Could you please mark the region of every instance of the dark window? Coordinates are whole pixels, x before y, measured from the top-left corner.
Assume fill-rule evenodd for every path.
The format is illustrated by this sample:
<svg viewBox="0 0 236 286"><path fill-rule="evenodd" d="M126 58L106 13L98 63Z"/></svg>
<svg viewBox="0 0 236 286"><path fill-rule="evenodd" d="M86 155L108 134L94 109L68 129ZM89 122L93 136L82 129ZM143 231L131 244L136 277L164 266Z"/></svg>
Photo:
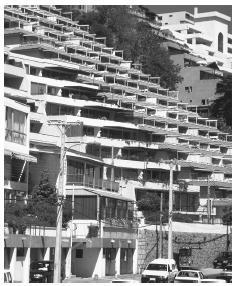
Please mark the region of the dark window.
<svg viewBox="0 0 236 286"><path fill-rule="evenodd" d="M220 33L218 35L218 51L223 52L223 35L224 34Z"/></svg>
<svg viewBox="0 0 236 286"><path fill-rule="evenodd" d="M77 219L86 219L84 220L92 219L96 220L97 218L97 197L95 196L76 196L74 202L75 206L74 213L74 218ZM89 182L87 181L91 178L92 181L93 179L93 178L89 176L85 176L85 184Z"/></svg>
<svg viewBox="0 0 236 286"><path fill-rule="evenodd" d="M190 39L187 39L187 43L192 44L192 39L188 38Z"/></svg>
<svg viewBox="0 0 236 286"><path fill-rule="evenodd" d="M21 257L24 256L24 248L17 248L17 257Z"/></svg>
<svg viewBox="0 0 236 286"><path fill-rule="evenodd" d="M83 249L76 249L76 258L83 258Z"/></svg>
<svg viewBox="0 0 236 286"><path fill-rule="evenodd" d="M201 102L203 106L204 105L206 104L206 100L204 99L203 98Z"/></svg>
<svg viewBox="0 0 236 286"><path fill-rule="evenodd" d="M228 44L232 44L232 39L230 38L228 38Z"/></svg>
<svg viewBox="0 0 236 286"><path fill-rule="evenodd" d="M192 92L192 86L188 86L186 87L185 88L185 92L189 92L188 93Z"/></svg>

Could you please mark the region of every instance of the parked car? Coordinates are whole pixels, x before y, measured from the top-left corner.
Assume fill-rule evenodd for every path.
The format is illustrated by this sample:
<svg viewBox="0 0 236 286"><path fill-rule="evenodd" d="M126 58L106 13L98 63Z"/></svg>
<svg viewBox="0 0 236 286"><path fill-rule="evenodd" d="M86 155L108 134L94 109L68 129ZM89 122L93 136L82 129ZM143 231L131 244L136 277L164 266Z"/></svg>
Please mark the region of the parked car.
<svg viewBox="0 0 236 286"><path fill-rule="evenodd" d="M202 278L201 283L226 283L226 280L222 279L203 279Z"/></svg>
<svg viewBox="0 0 236 286"><path fill-rule="evenodd" d="M12 281L12 277L11 273L9 269L4 269L4 283L10 283L14 282Z"/></svg>
<svg viewBox="0 0 236 286"><path fill-rule="evenodd" d="M221 274L217 276L219 277L216 278L223 279L228 283L232 283L232 265L227 265Z"/></svg>
<svg viewBox="0 0 236 286"><path fill-rule="evenodd" d="M176 263L174 259L166 259L158 258L160 259L156 259L149 263L145 270L143 272L141 276L141 283L147 283L154 282L154 283L158 282L169 283L174 281L176 274L177 276L178 271Z"/></svg>
<svg viewBox="0 0 236 286"><path fill-rule="evenodd" d="M225 268L228 264L232 264L232 252L222 252L213 262L214 269L215 268Z"/></svg>
<svg viewBox="0 0 236 286"><path fill-rule="evenodd" d="M204 276L202 272L197 270L181 270L176 276L174 280L174 283L201 283L201 280L204 279Z"/></svg>
<svg viewBox="0 0 236 286"><path fill-rule="evenodd" d="M115 279L110 282L112 283L139 283L139 281L135 280L121 279Z"/></svg>
<svg viewBox="0 0 236 286"><path fill-rule="evenodd" d="M30 282L35 283L52 283L53 281L54 264L53 261L35 261L31 263L30 268Z"/></svg>

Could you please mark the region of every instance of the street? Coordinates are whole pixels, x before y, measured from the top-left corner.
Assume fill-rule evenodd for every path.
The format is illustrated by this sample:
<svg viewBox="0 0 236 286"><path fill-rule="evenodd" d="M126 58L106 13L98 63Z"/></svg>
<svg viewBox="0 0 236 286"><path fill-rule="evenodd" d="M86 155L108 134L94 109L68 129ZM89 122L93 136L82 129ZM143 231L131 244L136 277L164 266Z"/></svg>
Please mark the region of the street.
<svg viewBox="0 0 236 286"><path fill-rule="evenodd" d="M113 276L108 276L96 279L94 278L88 278L74 277L67 279L64 280L63 283L111 283L111 281L116 279L129 280L134 280L140 282L141 280L141 274L127 274L123 275L118 275L117 277ZM221 273L222 273L222 269L206 268L205 269L201 269L202 272L206 278L213 278Z"/></svg>
<svg viewBox="0 0 236 286"><path fill-rule="evenodd" d="M123 275L117 275L117 277L113 276L108 276L101 278L96 279L94 278L85 278L75 277L67 279L64 280L63 283L111 283L112 280L118 279L131 280L135 280L139 282L140 282L141 278L141 274L127 274Z"/></svg>

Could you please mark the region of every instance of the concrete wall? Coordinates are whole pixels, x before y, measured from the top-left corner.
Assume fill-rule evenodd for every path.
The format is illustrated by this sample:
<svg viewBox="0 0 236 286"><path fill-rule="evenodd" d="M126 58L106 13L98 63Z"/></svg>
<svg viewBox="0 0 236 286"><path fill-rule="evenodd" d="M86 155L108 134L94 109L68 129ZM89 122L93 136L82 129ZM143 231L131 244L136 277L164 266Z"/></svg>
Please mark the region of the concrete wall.
<svg viewBox="0 0 236 286"><path fill-rule="evenodd" d="M185 231L179 232L180 227L176 227L173 232L173 253L179 253L179 249L182 247L192 247L191 265L199 267L213 267L213 261L221 252L226 250L226 244L227 238L226 231L226 227L217 226L211 225L202 225L202 227L196 224L184 224L189 225L189 229L182 227L180 228ZM156 258L156 234L154 226L151 230L147 229L139 229L138 252L138 271L144 271L143 270L149 262ZM164 227L165 231L163 233L163 257L167 259L168 251L167 247L168 245L168 228ZM231 235L229 235L230 244L229 248L230 250L232 246L231 241ZM183 225L180 222L179 225ZM215 233L213 232L215 227Z"/></svg>
<svg viewBox="0 0 236 286"><path fill-rule="evenodd" d="M181 84L180 83L178 87L179 93L179 97L180 101L198 105L202 105L202 101L204 98L207 105L207 99L211 99L209 98L215 99L215 95L217 82L219 82L219 79L210 79L200 80L200 71L201 67L185 67L187 68L182 68L181 73L181 75L184 79ZM190 92L185 91L185 87L189 87L190 86L192 87L192 91Z"/></svg>
<svg viewBox="0 0 236 286"><path fill-rule="evenodd" d="M83 248L83 258L76 258L76 249L72 249L72 274L76 275L78 277L92 277L96 274L99 276L103 276L106 274L101 272L103 268L105 271L105 258L102 257L102 248Z"/></svg>

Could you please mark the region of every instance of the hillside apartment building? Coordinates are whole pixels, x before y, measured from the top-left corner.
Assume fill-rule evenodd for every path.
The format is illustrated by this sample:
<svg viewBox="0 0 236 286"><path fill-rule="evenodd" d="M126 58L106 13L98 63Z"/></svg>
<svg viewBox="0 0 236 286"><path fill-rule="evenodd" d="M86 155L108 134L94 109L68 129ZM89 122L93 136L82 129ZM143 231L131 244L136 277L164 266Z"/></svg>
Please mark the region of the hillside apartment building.
<svg viewBox="0 0 236 286"><path fill-rule="evenodd" d="M158 18L161 23L161 30L165 39L165 45L168 49L175 64L179 64L182 68L180 73L183 78L183 82L177 86L180 93L179 99L190 104L189 110L196 110L206 117L209 115L208 110L210 104L217 98L216 89L217 85L224 75L232 74L232 36L229 32L230 17L216 11L199 13L198 8L194 8L194 14L184 11L159 14Z"/></svg>
<svg viewBox="0 0 236 286"><path fill-rule="evenodd" d="M188 110L188 103L179 101L179 91L164 89L160 86L160 78L151 76L133 67L132 63L123 59L122 52L106 46L103 38L97 38L95 34L89 33L89 26L77 23L62 15L61 11L53 6L33 5L8 5L4 11L4 87L5 121L4 172L4 200L27 199L33 186L39 183L40 172L48 169L50 182L58 187L60 167L61 133L56 124L66 124L64 178L66 200L72 200L73 220L67 230L63 230L63 258L65 277L71 273L83 277L112 275L137 272L138 247L138 224L141 214L136 211L135 202L150 193L163 193L164 203L168 203L170 163L174 159L174 212L191 216L197 223L206 223L209 215L212 224L221 224L223 210L232 204L232 144L230 135L220 132L217 128L217 121L208 119ZM52 259L55 245L55 230L48 228L40 233L40 228L27 229L25 234L14 234L6 227L4 234L6 267L12 269L14 280L27 282L29 278L29 263L35 259ZM188 187L181 189L179 182L186 182ZM210 210L206 205L210 201Z"/></svg>

